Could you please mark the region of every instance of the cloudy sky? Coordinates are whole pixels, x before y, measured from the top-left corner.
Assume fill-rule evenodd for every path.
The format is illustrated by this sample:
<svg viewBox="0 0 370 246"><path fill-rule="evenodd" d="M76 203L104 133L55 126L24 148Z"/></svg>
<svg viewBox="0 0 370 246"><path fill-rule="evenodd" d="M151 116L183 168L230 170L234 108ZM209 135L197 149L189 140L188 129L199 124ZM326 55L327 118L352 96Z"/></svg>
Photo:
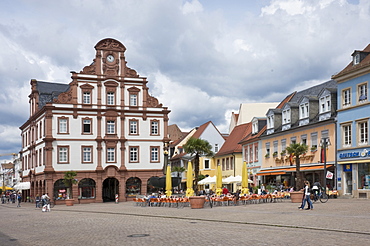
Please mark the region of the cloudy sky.
<svg viewBox="0 0 370 246"><path fill-rule="evenodd" d="M240 104L250 102L279 102L288 94L328 80L348 64L355 49L364 49L370 42L370 1L366 0L174 0L66 0L60 1L38 0L0 0L0 154L20 151L20 127L29 117L28 97L31 79L65 83L70 83L70 71L78 71L91 63L95 55L94 46L101 40L108 37L116 39L125 44L127 65L148 79L149 92L170 109L170 124L176 124L185 131L212 120L221 132L227 132L231 113L237 112Z"/></svg>

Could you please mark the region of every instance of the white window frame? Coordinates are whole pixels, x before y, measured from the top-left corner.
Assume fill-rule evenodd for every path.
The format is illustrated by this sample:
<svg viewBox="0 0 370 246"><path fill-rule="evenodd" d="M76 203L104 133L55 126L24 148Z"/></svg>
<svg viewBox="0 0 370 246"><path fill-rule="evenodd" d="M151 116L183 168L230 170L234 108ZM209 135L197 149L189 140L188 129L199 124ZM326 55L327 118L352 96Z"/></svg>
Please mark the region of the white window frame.
<svg viewBox="0 0 370 246"><path fill-rule="evenodd" d="M363 103L368 101L368 92L367 83L361 83L363 84L359 84L357 88L358 97L358 101L359 103Z"/></svg>
<svg viewBox="0 0 370 246"><path fill-rule="evenodd" d="M317 150L318 146L318 136L317 132L313 132L315 133L311 133L311 148L314 147L316 147Z"/></svg>
<svg viewBox="0 0 370 246"><path fill-rule="evenodd" d="M130 125L130 134L133 135L137 135L138 133L138 121L136 120L131 120L129 121Z"/></svg>
<svg viewBox="0 0 370 246"><path fill-rule="evenodd" d="M345 108L351 106L351 88L347 88L342 90L342 107Z"/></svg>
<svg viewBox="0 0 370 246"><path fill-rule="evenodd" d="M287 124L291 122L291 116L290 109L287 109L283 111L282 113L283 123L282 121L283 125L286 124Z"/></svg>
<svg viewBox="0 0 370 246"><path fill-rule="evenodd" d="M107 134L115 134L115 121L109 120L107 122Z"/></svg>
<svg viewBox="0 0 370 246"><path fill-rule="evenodd" d="M84 163L88 163L92 162L92 148L90 147L82 147L83 157L83 161Z"/></svg>
<svg viewBox="0 0 370 246"><path fill-rule="evenodd" d="M92 120L90 119L83 119L82 124L83 124L82 127L83 129L82 130L83 134L91 134L92 132L92 123L91 125ZM85 125L89 125L90 131L85 131Z"/></svg>
<svg viewBox="0 0 370 246"><path fill-rule="evenodd" d="M114 105L115 103L115 93L113 92L108 92L107 95L107 105Z"/></svg>
<svg viewBox="0 0 370 246"><path fill-rule="evenodd" d="M159 122L157 121L151 121L151 135L159 135Z"/></svg>
<svg viewBox="0 0 370 246"><path fill-rule="evenodd" d="M89 92L83 92L83 104L91 104L91 93Z"/></svg>
<svg viewBox="0 0 370 246"><path fill-rule="evenodd" d="M69 153L69 148L65 146L58 147L58 163L69 163L69 156L67 155L69 155L68 151Z"/></svg>
<svg viewBox="0 0 370 246"><path fill-rule="evenodd" d="M137 147L130 147L129 151L131 152L129 154L130 162L138 162L139 160L139 147L135 146Z"/></svg>
<svg viewBox="0 0 370 246"><path fill-rule="evenodd" d="M58 119L59 123L59 133L64 134L68 133L68 119L66 118L60 118Z"/></svg>
<svg viewBox="0 0 370 246"><path fill-rule="evenodd" d="M107 162L115 162L115 148L107 148Z"/></svg>
<svg viewBox="0 0 370 246"><path fill-rule="evenodd" d="M352 145L352 124L350 123L346 124L344 124L341 126L342 130L342 146L345 148L351 147Z"/></svg>
<svg viewBox="0 0 370 246"><path fill-rule="evenodd" d="M361 121L357 122L358 136L358 146L361 146L368 145L368 139L369 135L368 126L368 122L367 120L365 121Z"/></svg>
<svg viewBox="0 0 370 246"><path fill-rule="evenodd" d="M272 114L273 115L269 115L267 118L267 129L271 129L274 128L274 115Z"/></svg>
<svg viewBox="0 0 370 246"><path fill-rule="evenodd" d="M138 95L136 94L130 94L130 103L129 101L130 104L128 105L133 106L137 106L137 99Z"/></svg>
<svg viewBox="0 0 370 246"><path fill-rule="evenodd" d="M150 150L151 154L151 162L159 162L159 147L151 147L151 152Z"/></svg>

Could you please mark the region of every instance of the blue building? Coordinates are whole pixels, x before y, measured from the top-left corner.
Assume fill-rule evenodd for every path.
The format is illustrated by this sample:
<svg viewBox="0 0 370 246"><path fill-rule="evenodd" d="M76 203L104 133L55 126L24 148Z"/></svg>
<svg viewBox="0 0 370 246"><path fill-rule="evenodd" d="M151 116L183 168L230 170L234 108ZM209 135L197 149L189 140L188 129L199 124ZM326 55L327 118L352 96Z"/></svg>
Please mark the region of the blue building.
<svg viewBox="0 0 370 246"><path fill-rule="evenodd" d="M370 78L370 44L363 50L355 50L352 55L352 61L342 71L331 77L338 82L338 94L337 129L337 185L341 195L347 195L356 198L370 198L370 154L369 131L370 107L368 89Z"/></svg>

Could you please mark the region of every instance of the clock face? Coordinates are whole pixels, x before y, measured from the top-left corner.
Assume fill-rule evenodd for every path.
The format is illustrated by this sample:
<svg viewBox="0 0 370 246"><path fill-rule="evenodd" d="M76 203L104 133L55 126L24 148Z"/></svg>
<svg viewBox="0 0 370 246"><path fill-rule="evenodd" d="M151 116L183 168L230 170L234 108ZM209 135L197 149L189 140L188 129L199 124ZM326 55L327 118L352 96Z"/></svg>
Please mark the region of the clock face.
<svg viewBox="0 0 370 246"><path fill-rule="evenodd" d="M108 55L107 58L108 63L109 62L113 62L114 60L114 56L112 55Z"/></svg>

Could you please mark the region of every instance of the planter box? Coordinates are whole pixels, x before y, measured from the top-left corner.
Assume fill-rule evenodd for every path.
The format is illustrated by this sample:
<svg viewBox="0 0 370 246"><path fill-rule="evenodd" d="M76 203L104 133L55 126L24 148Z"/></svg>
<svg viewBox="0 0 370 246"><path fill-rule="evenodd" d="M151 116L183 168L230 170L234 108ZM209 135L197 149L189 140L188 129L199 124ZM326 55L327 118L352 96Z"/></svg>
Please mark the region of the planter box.
<svg viewBox="0 0 370 246"><path fill-rule="evenodd" d="M74 199L65 199L65 202L66 206L73 206L74 204Z"/></svg>
<svg viewBox="0 0 370 246"><path fill-rule="evenodd" d="M304 192L302 191L293 191L295 192L290 192L290 197L292 202L295 203L301 203L302 201Z"/></svg>
<svg viewBox="0 0 370 246"><path fill-rule="evenodd" d="M190 206L192 209L196 209L203 208L204 206L205 201L205 197L203 196L191 196L190 198L189 196Z"/></svg>

